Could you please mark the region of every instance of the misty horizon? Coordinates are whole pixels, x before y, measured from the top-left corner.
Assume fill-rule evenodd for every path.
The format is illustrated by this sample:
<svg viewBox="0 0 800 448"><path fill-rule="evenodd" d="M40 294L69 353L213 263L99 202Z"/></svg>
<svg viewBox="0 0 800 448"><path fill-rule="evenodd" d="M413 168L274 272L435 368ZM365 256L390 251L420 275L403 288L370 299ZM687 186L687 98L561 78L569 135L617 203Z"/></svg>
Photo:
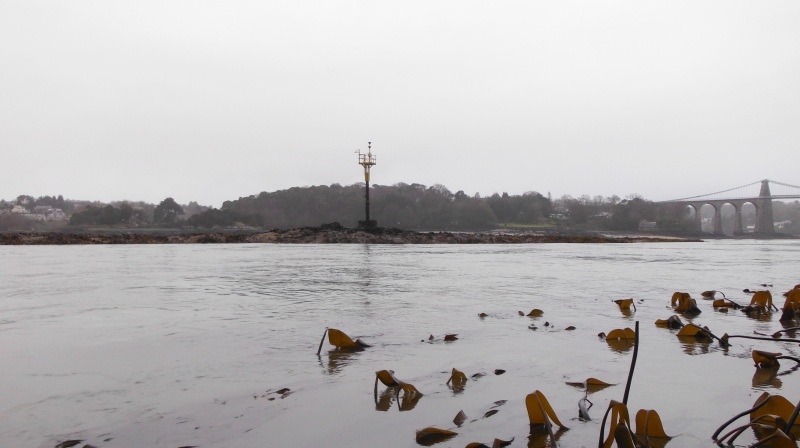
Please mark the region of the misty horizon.
<svg viewBox="0 0 800 448"><path fill-rule="evenodd" d="M386 186L410 179L425 185L440 183L467 192L520 194L532 190L559 196L639 194L653 200L665 200L716 191L764 178L793 183L800 119L800 60L800 5L794 2L744 3L719 2L500 4L429 3L375 4L351 1L340 3L309 2L246 4L181 2L121 4L102 2L60 3L44 9L31 2L7 3L0 7L0 54L9 69L0 72L0 87L4 173L0 197L10 198L20 193L42 196L58 192L69 197L108 202L122 198L155 202L167 197L219 206L224 200L304 185L353 184L361 175L353 153L371 140L379 161L372 180Z"/></svg>

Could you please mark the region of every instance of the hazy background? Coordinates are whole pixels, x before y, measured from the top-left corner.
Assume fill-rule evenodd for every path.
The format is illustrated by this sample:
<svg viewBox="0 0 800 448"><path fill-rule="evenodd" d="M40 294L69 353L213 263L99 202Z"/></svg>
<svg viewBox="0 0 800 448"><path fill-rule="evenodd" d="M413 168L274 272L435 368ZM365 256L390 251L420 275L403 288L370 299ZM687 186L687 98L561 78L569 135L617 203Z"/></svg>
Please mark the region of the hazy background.
<svg viewBox="0 0 800 448"><path fill-rule="evenodd" d="M97 200L133 199L157 202L167 196L219 206L224 200L295 186L363 181L354 151L372 140L378 159L372 182L385 185L397 182L442 183L454 191L518 194L530 190L557 195L624 195L635 192L655 200L697 195L767 178L796 184L800 134L800 3L793 1L745 2L725 1L491 2L300 2L90 2L3 1L0 5L0 198L62 194L66 197Z"/></svg>

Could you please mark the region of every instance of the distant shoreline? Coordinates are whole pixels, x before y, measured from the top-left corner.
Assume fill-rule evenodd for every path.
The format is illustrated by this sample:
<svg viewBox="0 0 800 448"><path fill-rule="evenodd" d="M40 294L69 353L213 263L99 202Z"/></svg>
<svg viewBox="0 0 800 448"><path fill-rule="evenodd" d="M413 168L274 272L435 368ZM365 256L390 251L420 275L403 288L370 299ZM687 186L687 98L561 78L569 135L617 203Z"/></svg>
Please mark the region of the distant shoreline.
<svg viewBox="0 0 800 448"><path fill-rule="evenodd" d="M104 244L234 244L257 243L319 244L531 244L554 243L631 243L654 242L702 242L702 239L667 237L620 237L561 235L515 234L502 234L478 232L419 232L407 230L379 228L365 230L341 227L335 223L318 227L243 233L221 233L217 232L168 235L157 235L132 232L108 234L96 233L39 233L17 232L0 234L0 245L81 245Z"/></svg>

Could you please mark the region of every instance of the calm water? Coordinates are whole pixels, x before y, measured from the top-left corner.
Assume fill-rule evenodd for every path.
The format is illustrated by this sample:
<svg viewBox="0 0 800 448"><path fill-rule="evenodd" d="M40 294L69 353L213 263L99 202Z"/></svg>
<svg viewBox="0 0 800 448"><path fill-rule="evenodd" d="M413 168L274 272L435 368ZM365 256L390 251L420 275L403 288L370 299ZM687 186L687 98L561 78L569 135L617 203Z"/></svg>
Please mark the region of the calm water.
<svg viewBox="0 0 800 448"><path fill-rule="evenodd" d="M735 339L727 351L714 344L680 342L674 331L655 327L654 320L675 314L667 307L672 292L685 290L697 298L703 313L693 320L719 334L772 333L782 327L777 320L754 320L737 311L718 313L698 293L714 288L743 303L750 300L741 290L770 282L779 307L784 302L779 293L800 282L800 242L725 241L697 243L595 245L587 244L432 246L289 245L191 245L0 247L0 447L50 447L68 438L81 438L97 447L315 447L415 447L415 430L430 426L453 430L452 418L462 409L469 418L457 437L436 446L451 447L516 437L512 447L541 446L541 440L529 441L524 396L541 389L568 430L560 436L561 447L595 446L600 429L599 421L610 399L621 400L632 351L614 349L596 334L641 323L641 346L629 404L631 410L654 409L660 413L672 447L713 447L709 436L724 420L750 407L762 390L783 395L793 402L800 400L800 371L770 378L757 376L749 352L753 348L800 356L800 350L791 344ZM426 394L412 407L408 402L401 411L391 395L383 394L377 406L373 397L374 371L388 369ZM315 354L325 326L343 330L374 345L359 353L337 353L326 343L320 357ZM579 422L577 402L584 394L564 381L582 381L590 376L619 385L591 394L593 422ZM469 375L482 371L488 374L455 391L444 385L453 366ZM633 297L643 301L634 316L624 317L612 300ZM481 418L498 400L508 400L493 417ZM546 311L541 318L520 317L535 307ZM283 398L267 392L286 387L294 392ZM443 343L444 333L458 333L459 341ZM753 440L749 434L738 439L743 445Z"/></svg>

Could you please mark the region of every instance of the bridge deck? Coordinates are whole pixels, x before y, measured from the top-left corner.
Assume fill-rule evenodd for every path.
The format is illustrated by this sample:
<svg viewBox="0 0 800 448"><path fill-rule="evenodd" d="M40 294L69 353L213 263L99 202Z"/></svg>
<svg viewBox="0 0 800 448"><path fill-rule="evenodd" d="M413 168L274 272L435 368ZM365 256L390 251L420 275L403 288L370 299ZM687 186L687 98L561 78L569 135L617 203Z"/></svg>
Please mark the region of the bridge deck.
<svg viewBox="0 0 800 448"><path fill-rule="evenodd" d="M769 197L737 197L733 198L713 199L697 199L677 200L661 201L657 201L657 203L693 203L704 202L708 203L712 202L733 201L749 200L751 201L769 199L800 199L800 195L773 195Z"/></svg>

